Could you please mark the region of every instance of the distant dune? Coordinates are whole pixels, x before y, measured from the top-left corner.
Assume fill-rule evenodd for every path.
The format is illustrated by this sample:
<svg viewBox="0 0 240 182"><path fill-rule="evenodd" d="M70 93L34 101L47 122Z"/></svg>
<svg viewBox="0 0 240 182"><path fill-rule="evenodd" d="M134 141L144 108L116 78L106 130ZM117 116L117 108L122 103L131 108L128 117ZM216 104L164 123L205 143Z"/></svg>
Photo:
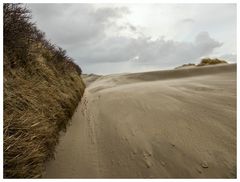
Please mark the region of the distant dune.
<svg viewBox="0 0 240 182"><path fill-rule="evenodd" d="M85 83L87 86L91 83L96 80L100 77L102 77L100 75L92 74L82 74L82 78L83 78Z"/></svg>
<svg viewBox="0 0 240 182"><path fill-rule="evenodd" d="M56 153L56 159L48 163L45 178L236 178L236 64L224 65L210 66L176 70L158 71L142 73L124 74L100 76L95 79L84 77L89 81L82 100L72 119L71 125L62 137Z"/></svg>

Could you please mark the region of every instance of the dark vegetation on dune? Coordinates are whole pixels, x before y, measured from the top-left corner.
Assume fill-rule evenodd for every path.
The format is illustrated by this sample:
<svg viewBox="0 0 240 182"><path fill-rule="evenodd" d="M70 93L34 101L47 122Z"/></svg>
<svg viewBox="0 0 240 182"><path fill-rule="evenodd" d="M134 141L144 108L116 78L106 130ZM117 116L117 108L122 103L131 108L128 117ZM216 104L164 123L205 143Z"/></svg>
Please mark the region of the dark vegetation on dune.
<svg viewBox="0 0 240 182"><path fill-rule="evenodd" d="M217 58L212 58L214 59L210 58L203 58L199 64L190 63L181 65L181 66L174 68L176 69L192 66L205 66L209 65L224 64L228 64L228 62L224 60L221 60Z"/></svg>
<svg viewBox="0 0 240 182"><path fill-rule="evenodd" d="M187 63L189 64L184 64L175 68L176 69L186 67L193 66L197 66L193 63Z"/></svg>
<svg viewBox="0 0 240 182"><path fill-rule="evenodd" d="M205 58L201 60L201 62L196 66L214 65L217 64L227 64L227 61L218 59L216 58L212 59L210 58Z"/></svg>
<svg viewBox="0 0 240 182"><path fill-rule="evenodd" d="M66 51L50 43L45 37L44 33L37 29L36 25L31 22L31 13L27 8L20 4L4 4L3 12L4 14L4 152L4 178L34 178L41 177L44 170L44 163L54 156L54 149L58 141L59 132L66 129L67 124L79 102L84 92L85 86L81 78L81 69L66 55Z"/></svg>

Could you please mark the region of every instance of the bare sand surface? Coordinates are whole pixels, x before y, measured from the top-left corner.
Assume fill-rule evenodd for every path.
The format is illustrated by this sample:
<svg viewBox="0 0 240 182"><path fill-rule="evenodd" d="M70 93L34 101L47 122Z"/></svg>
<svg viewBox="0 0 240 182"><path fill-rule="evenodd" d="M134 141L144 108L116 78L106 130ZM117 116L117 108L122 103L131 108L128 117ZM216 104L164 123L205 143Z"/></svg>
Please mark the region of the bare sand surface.
<svg viewBox="0 0 240 182"><path fill-rule="evenodd" d="M47 163L44 178L236 178L236 64L227 65L211 66L178 70L160 71L142 73L109 75L99 77L89 84L82 100L74 115L67 131L61 138L56 150L56 159Z"/></svg>

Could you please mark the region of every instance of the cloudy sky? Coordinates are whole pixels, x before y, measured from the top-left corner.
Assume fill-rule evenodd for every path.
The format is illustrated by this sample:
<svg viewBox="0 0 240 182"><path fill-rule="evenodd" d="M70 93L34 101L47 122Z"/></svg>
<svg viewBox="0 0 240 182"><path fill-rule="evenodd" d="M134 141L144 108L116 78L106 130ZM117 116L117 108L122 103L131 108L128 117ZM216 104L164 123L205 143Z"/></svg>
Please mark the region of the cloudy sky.
<svg viewBox="0 0 240 182"><path fill-rule="evenodd" d="M57 45L67 50L67 54L74 59L76 63L80 65L84 73L108 74L126 72L136 72L165 69L170 69L186 63L198 63L202 57L217 57L225 59L231 62L236 62L236 4L29 4L27 5L32 11L33 19L39 28L46 33L47 38Z"/></svg>

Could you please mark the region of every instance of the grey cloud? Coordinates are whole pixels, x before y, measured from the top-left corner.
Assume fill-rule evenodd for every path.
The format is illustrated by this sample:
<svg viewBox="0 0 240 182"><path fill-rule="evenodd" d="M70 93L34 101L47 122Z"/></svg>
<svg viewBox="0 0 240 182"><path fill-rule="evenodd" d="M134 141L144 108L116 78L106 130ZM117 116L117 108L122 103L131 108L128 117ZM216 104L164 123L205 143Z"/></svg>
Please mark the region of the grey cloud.
<svg viewBox="0 0 240 182"><path fill-rule="evenodd" d="M125 29L129 29L130 31L135 32L137 31L137 27L129 23L125 23L123 28Z"/></svg>
<svg viewBox="0 0 240 182"><path fill-rule="evenodd" d="M209 37L208 33L204 32L200 32L196 37L196 41L191 43L187 42L166 41L163 39L159 40L150 42L147 45L149 46L143 46L148 48L147 49L143 49L140 53L140 60L142 59L143 62L152 62L164 66L171 65L173 66L177 64L185 63L190 61L194 61L198 59L203 56L206 56L213 52L214 49L220 47L222 44L213 39Z"/></svg>
<svg viewBox="0 0 240 182"><path fill-rule="evenodd" d="M83 47L79 49L80 51L78 59L79 61L83 61L89 63L93 63L114 62L123 62L127 61L132 58L136 54L134 50L134 40L130 38L122 37L113 37L109 38L106 38L101 41L96 43L93 45L89 45L89 47Z"/></svg>
<svg viewBox="0 0 240 182"><path fill-rule="evenodd" d="M181 63L191 62L201 58L202 56L206 56L210 54L216 48L220 47L222 44L213 39L209 36L207 32L200 32L196 37L196 41L191 43L187 42L178 42L169 40L159 39L154 41L147 38L143 37L136 39L124 37L113 37L107 38L96 44L89 47L82 48L80 52L79 61L83 61L89 63L104 63L108 62L112 63L117 62L126 62L131 60L135 57L139 58L134 60L139 63L150 65L169 66L173 66L177 64L183 64Z"/></svg>
<svg viewBox="0 0 240 182"><path fill-rule="evenodd" d="M182 23L194 23L196 21L194 19L188 18L184 18L186 19L182 19L181 22Z"/></svg>
<svg viewBox="0 0 240 182"><path fill-rule="evenodd" d="M137 29L135 26L131 25L129 25L129 27L132 31L136 31Z"/></svg>
<svg viewBox="0 0 240 182"><path fill-rule="evenodd" d="M69 56L73 57L78 64L83 68L83 72L88 71L95 72L98 68L103 70L103 72L120 72L123 70L133 70L156 69L170 67L174 67L181 64L191 62L199 62L200 57L211 55L215 49L221 47L223 44L214 39L206 32L200 32L192 42L177 41L171 40L165 40L164 37L156 40L151 40L151 38L144 35L139 28L129 23L119 25L115 22L131 12L125 7L119 8L114 7L96 8L90 4L27 4L33 10L33 17L40 29L46 32L48 38L58 45L67 50ZM117 33L125 29L136 34L138 38L133 38L128 36L120 35ZM109 35L105 32L109 31L110 27L113 27L115 31ZM184 19L181 21L189 22L193 22L193 19Z"/></svg>
<svg viewBox="0 0 240 182"><path fill-rule="evenodd" d="M211 38L207 32L202 32L198 34L195 39L196 49L198 49L199 56L200 55L205 55L203 54L209 55L207 54L212 53L215 48L220 47L224 44L222 43L221 43Z"/></svg>
<svg viewBox="0 0 240 182"><path fill-rule="evenodd" d="M125 14L128 14L129 12L127 8L100 8L96 9L90 4L27 4L33 12L33 18L37 23L40 29L47 33L47 37L48 37L57 44L60 44L63 48L69 46L71 43L72 45L79 44L88 44L92 40L97 41L95 40L100 39L105 36L105 30L110 26L114 26L114 20L120 18Z"/></svg>
<svg viewBox="0 0 240 182"><path fill-rule="evenodd" d="M106 8L97 9L96 12L95 10L93 16L96 17L96 21L100 21L103 22L110 19L121 18L123 15L128 14L130 13L128 9L126 7L116 8L108 8L104 7Z"/></svg>

